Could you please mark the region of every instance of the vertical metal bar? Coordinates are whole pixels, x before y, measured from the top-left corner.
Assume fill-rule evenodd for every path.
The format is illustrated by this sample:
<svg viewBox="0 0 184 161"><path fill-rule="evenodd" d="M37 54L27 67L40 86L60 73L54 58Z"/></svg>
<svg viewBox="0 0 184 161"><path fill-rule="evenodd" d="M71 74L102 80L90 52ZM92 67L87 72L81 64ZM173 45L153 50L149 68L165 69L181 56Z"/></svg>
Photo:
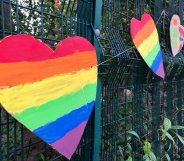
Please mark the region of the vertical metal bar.
<svg viewBox="0 0 184 161"><path fill-rule="evenodd" d="M6 156L7 160L11 159L9 158L10 154L9 155L10 146L10 142L9 138L10 140L9 133L9 128L10 130L9 125L9 115L10 114L6 113L6 135L7 139L6 142L7 140L6 144L7 142L6 147Z"/></svg>
<svg viewBox="0 0 184 161"><path fill-rule="evenodd" d="M160 122L161 121L160 117L161 105L160 107L161 102L160 97L160 82L155 82L152 88L153 92L152 93L152 98L153 102L152 109L152 133L153 139L155 142L154 141L155 152L157 156L157 159L160 160L161 160L161 153L160 144L157 137L158 137L158 133L157 129L159 128Z"/></svg>
<svg viewBox="0 0 184 161"><path fill-rule="evenodd" d="M17 30L18 35L19 33L19 18L18 9L19 11L18 4L18 0L16 0L16 6L15 4L16 8L16 20L17 26L16 24Z"/></svg>
<svg viewBox="0 0 184 161"><path fill-rule="evenodd" d="M8 0L8 4L9 16L8 14L9 18L9 21L10 25L9 23L10 29L10 34L12 34L12 17L11 13L12 15L11 11L11 7L12 9L11 4L11 0Z"/></svg>
<svg viewBox="0 0 184 161"><path fill-rule="evenodd" d="M162 7L162 2L159 0L155 0L154 11L154 16L155 20L158 20L162 12L163 6ZM157 25L157 29L160 33L161 31L161 25L159 22Z"/></svg>
<svg viewBox="0 0 184 161"><path fill-rule="evenodd" d="M44 42L44 36L43 38L44 29L44 25L43 27L44 22L43 18L44 20L43 10L44 12L43 4L43 0L41 0L41 34L42 42Z"/></svg>
<svg viewBox="0 0 184 161"><path fill-rule="evenodd" d="M73 3L72 7L71 8L71 13L70 11L71 15L70 13L71 16L75 16L73 12L74 11L74 7L76 2L76 0L74 0Z"/></svg>
<svg viewBox="0 0 184 161"><path fill-rule="evenodd" d="M183 105L182 98L182 83L180 79L178 82L177 80L177 108L180 109L182 108L182 103ZM178 125L181 125L182 127L183 123L182 112L179 112L178 116L177 114L177 121ZM179 150L179 154L182 159L183 152L183 148L182 150L183 144L179 141L178 145L180 149ZM182 136L183 136L183 134L182 130L179 130L179 135Z"/></svg>
<svg viewBox="0 0 184 161"><path fill-rule="evenodd" d="M4 0L1 0L1 19L2 31L2 35L4 38L5 34L5 29L4 16Z"/></svg>
<svg viewBox="0 0 184 161"><path fill-rule="evenodd" d="M110 16L111 11L111 7L110 0L106 0L108 1L108 15L106 27L107 25L109 28L110 25L110 21L111 23L110 18L111 14Z"/></svg>
<svg viewBox="0 0 184 161"><path fill-rule="evenodd" d="M173 17L172 16L174 12L174 0L169 0L169 8L168 9L169 17Z"/></svg>
<svg viewBox="0 0 184 161"><path fill-rule="evenodd" d="M95 109L94 114L95 112L94 121L94 139L93 156L93 161L99 161L100 159L100 149L101 141L100 143L101 138L101 134L100 133L101 129L100 124L101 126L101 82L100 75L98 75L98 80L97 91L96 100ZM94 29L99 29L100 31L100 24L102 9L102 0L95 0L94 5ZM96 49L98 61L99 64L100 62L100 49L98 41L95 35L94 37L94 45Z"/></svg>
<svg viewBox="0 0 184 161"><path fill-rule="evenodd" d="M167 100L166 98L167 104L167 108L166 106L165 110L167 114L167 116L171 115L172 114L173 104L173 97L172 93L173 95L172 81L168 81L170 82L167 82ZM173 155L174 157L173 153L173 149L175 148L172 147L170 155L172 161L173 159L174 161Z"/></svg>
<svg viewBox="0 0 184 161"><path fill-rule="evenodd" d="M22 124L21 126L21 161L24 161L24 139L23 141L24 137L24 128Z"/></svg>
<svg viewBox="0 0 184 161"><path fill-rule="evenodd" d="M72 17L70 15L69 20L70 18L70 24L69 29L70 27L69 32L70 30L69 35L72 36Z"/></svg>
<svg viewBox="0 0 184 161"><path fill-rule="evenodd" d="M16 152L17 146L17 127L16 120L14 120L14 160L17 161L17 150Z"/></svg>
<svg viewBox="0 0 184 161"><path fill-rule="evenodd" d="M64 37L64 26L63 28L64 24L64 21L63 14L61 14L60 23L61 21L61 39L65 38ZM75 19L74 22L75 24ZM74 30L75 30L75 29L74 28Z"/></svg>
<svg viewBox="0 0 184 161"><path fill-rule="evenodd" d="M2 34L3 38L5 34L4 33L4 3L3 5L4 1L2 0L0 2L1 9L0 7L1 14L0 12L1 22L0 21L1 25L1 29ZM3 160L2 147L2 116L1 118L2 114L2 107L0 103L0 160Z"/></svg>
<svg viewBox="0 0 184 161"><path fill-rule="evenodd" d="M184 4L183 0L179 0L179 15L181 20L181 24L183 24L183 11L184 7L183 9L184 5Z"/></svg>

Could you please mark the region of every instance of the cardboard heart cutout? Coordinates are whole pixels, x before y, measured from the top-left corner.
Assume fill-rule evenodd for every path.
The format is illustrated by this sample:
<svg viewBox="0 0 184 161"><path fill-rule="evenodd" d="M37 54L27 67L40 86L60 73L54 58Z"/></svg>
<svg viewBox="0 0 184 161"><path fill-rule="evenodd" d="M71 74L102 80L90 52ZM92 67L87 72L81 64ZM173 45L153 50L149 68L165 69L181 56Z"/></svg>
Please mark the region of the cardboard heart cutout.
<svg viewBox="0 0 184 161"><path fill-rule="evenodd" d="M95 49L86 39L79 37L71 37L64 40L58 44L55 52L43 43L28 35L17 35L4 38L0 43L0 102L5 109L16 119L44 141L50 145L64 156L70 159L77 147L82 136L84 130L93 108L96 96L97 74L97 61Z"/></svg>
<svg viewBox="0 0 184 161"><path fill-rule="evenodd" d="M173 55L174 56L175 56L180 52L183 47L184 41L184 27L181 25L180 18L178 15L173 15L170 23L170 39L171 47Z"/></svg>
<svg viewBox="0 0 184 161"><path fill-rule="evenodd" d="M150 15L148 14L143 14L140 22L139 20L138 20L134 18L131 20L130 31L133 42L140 54L143 59L152 71L156 74L162 78L166 77L165 76L164 68L163 65L163 61L162 52L160 47L158 33L154 21Z"/></svg>

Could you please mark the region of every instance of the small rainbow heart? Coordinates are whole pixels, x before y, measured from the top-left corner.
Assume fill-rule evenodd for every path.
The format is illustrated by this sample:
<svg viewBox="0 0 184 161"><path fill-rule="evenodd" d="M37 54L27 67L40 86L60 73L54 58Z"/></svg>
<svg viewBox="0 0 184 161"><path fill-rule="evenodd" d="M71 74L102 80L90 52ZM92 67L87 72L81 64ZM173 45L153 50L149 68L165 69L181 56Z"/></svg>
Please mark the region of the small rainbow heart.
<svg viewBox="0 0 184 161"><path fill-rule="evenodd" d="M8 36L0 42L0 102L5 109L16 119L44 141L50 145L64 156L70 159L77 147L79 143L88 120L92 111L96 97L97 75L97 61L95 49L86 39L79 37L71 37L64 40L58 44L55 52L43 43L33 37L25 35Z"/></svg>
<svg viewBox="0 0 184 161"><path fill-rule="evenodd" d="M134 18L131 20L130 31L132 39L135 45L141 56L146 63L153 72L162 78L166 77L165 76L165 74L163 64L163 60L162 53L159 42L158 33L154 21L150 15L148 14L143 14L140 22L139 20L138 20Z"/></svg>
<svg viewBox="0 0 184 161"><path fill-rule="evenodd" d="M180 18L178 15L173 15L170 23L170 39L171 47L173 55L174 56L175 56L180 52L183 47L184 41L184 27L181 25Z"/></svg>

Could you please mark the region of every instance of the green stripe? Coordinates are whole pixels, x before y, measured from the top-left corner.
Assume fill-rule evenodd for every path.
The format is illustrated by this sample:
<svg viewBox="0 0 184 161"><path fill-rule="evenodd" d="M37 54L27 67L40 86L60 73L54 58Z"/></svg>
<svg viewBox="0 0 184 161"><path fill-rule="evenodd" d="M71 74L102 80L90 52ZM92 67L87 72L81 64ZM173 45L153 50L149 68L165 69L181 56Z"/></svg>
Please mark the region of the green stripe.
<svg viewBox="0 0 184 161"><path fill-rule="evenodd" d="M156 44L146 57L144 59L148 65L150 67L153 63L153 62L155 59L160 49L160 45L158 41Z"/></svg>
<svg viewBox="0 0 184 161"><path fill-rule="evenodd" d="M175 38L179 38L179 36L180 36L177 28L174 28L173 31L173 37Z"/></svg>
<svg viewBox="0 0 184 161"><path fill-rule="evenodd" d="M38 107L32 107L26 110L19 114L15 114L14 117L19 121L25 125L26 127L32 131L38 128L47 124L48 123L52 122L61 117L71 112L72 111L77 109L95 100L96 94L96 84L89 84L85 86L82 89L78 91L61 97L55 100L53 100L49 102ZM86 91L86 97L84 97L84 91Z"/></svg>

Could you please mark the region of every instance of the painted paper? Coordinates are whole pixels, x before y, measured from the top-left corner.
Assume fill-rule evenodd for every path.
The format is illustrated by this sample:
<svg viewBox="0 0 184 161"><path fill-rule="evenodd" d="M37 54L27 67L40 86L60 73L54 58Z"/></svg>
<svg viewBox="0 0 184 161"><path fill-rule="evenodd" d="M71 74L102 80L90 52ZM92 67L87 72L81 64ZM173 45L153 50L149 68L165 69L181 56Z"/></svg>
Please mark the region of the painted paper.
<svg viewBox="0 0 184 161"><path fill-rule="evenodd" d="M164 68L163 65L163 61L162 52L160 46L158 34L154 21L150 15L148 14L143 14L141 21L140 21L134 18L131 20L130 31L133 42L140 54L143 59L152 71L156 74L162 78L166 77L165 76Z"/></svg>
<svg viewBox="0 0 184 161"><path fill-rule="evenodd" d="M57 45L57 49L54 51L43 43L33 37L25 35L8 36L0 42L0 102L5 109L16 119L31 131L67 158L70 159L77 147L79 143L94 106L96 96L97 80L97 61L95 49L86 39L79 37L71 37L64 40Z"/></svg>
<svg viewBox="0 0 184 161"><path fill-rule="evenodd" d="M170 39L171 47L173 55L174 56L175 56L180 52L183 47L184 41L184 28L180 23L180 17L177 15L173 15L173 16L170 23Z"/></svg>

